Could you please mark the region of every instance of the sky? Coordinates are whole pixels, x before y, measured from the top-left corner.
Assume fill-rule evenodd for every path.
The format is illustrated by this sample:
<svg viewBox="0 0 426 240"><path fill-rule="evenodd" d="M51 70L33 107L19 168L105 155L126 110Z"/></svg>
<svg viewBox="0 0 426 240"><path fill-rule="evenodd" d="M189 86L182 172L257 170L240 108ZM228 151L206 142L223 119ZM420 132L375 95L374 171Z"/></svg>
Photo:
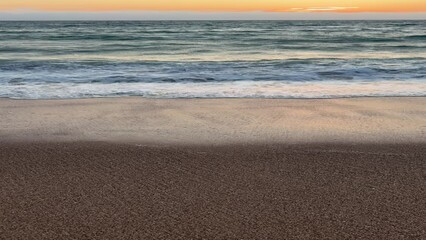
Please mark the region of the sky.
<svg viewBox="0 0 426 240"><path fill-rule="evenodd" d="M295 0L291 1L281 0L0 0L0 20L34 20L71 20L128 19L135 20L139 19L143 20L204 19L334 19L426 19L426 0Z"/></svg>

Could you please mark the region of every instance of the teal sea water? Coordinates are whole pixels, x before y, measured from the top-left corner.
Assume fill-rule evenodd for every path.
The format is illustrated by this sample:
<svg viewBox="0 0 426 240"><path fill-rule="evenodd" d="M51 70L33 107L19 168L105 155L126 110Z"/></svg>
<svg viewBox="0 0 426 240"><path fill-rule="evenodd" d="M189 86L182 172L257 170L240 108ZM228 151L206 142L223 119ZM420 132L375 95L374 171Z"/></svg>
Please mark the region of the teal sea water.
<svg viewBox="0 0 426 240"><path fill-rule="evenodd" d="M117 21L113 22L0 22L0 97L31 99L109 97L116 96L140 96L158 98L206 98L239 97L264 98L321 98L367 96L426 96L426 21L176 21L137 22Z"/></svg>

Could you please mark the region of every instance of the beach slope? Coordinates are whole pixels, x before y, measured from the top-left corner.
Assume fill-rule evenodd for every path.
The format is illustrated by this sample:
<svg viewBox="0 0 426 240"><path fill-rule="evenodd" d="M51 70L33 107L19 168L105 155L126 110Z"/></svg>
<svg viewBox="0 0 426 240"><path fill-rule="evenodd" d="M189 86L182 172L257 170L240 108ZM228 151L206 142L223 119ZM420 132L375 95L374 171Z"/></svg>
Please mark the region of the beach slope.
<svg viewBox="0 0 426 240"><path fill-rule="evenodd" d="M0 239L349 239L421 239L426 237L426 225L424 219L426 212L426 107L426 98L373 98L313 100L244 99L169 99L118 98L113 99L45 100L0 100Z"/></svg>

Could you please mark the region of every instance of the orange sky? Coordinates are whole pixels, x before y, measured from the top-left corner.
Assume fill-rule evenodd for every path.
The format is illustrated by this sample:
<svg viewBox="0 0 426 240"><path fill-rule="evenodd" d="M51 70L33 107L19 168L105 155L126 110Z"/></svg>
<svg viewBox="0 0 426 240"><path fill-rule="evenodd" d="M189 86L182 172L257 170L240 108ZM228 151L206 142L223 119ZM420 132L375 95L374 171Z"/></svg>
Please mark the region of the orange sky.
<svg viewBox="0 0 426 240"><path fill-rule="evenodd" d="M30 9L34 10L53 11L111 11L134 10L156 10L187 11L261 11L284 12L426 12L426 0L324 0L295 0L291 1L281 0L4 0L0 2L0 10Z"/></svg>

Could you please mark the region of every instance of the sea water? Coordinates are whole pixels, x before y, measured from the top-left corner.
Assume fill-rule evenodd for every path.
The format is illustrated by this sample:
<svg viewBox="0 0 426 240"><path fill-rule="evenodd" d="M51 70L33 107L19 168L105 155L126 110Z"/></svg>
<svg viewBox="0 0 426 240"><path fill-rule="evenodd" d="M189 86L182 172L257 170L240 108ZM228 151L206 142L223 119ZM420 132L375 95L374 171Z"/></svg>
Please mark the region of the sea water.
<svg viewBox="0 0 426 240"><path fill-rule="evenodd" d="M141 96L151 98L321 98L370 96L426 96L426 21L115 21L65 22L0 22L0 97L28 99L79 98L126 96Z"/></svg>

